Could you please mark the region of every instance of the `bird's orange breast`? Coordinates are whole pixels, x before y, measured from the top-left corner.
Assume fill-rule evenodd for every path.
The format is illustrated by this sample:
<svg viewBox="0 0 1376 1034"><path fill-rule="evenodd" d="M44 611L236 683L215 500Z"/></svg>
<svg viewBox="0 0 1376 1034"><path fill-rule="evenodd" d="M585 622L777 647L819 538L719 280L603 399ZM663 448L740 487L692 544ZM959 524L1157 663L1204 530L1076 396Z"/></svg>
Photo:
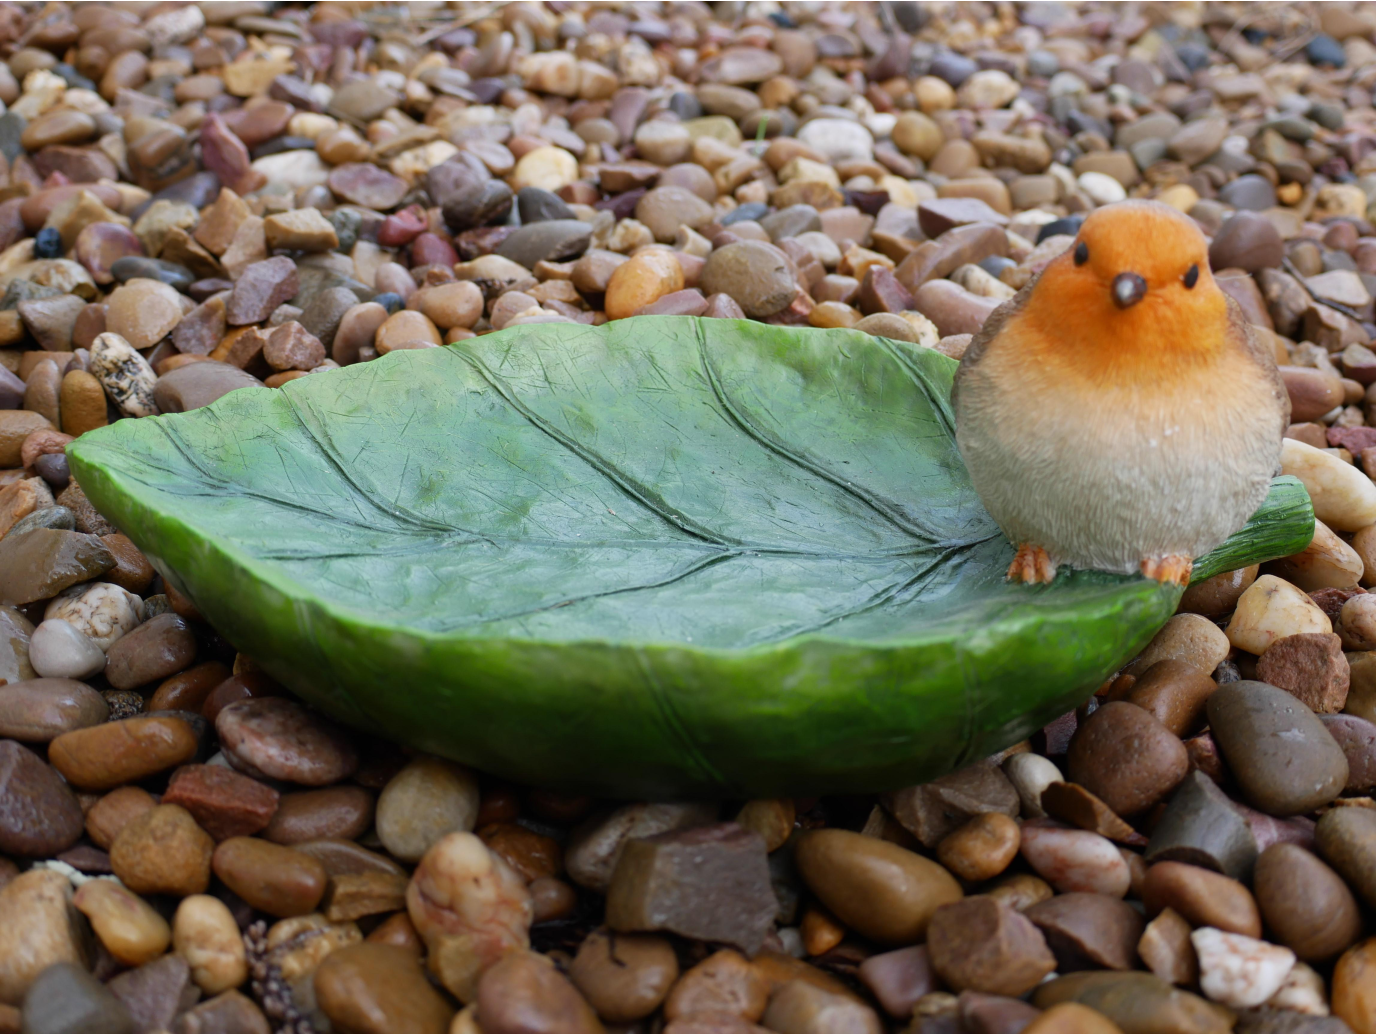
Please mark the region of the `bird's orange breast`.
<svg viewBox="0 0 1376 1034"><path fill-rule="evenodd" d="M1002 329L1003 345L1018 350L1029 363L1050 368L1093 387L1139 383L1145 386L1200 374L1217 367L1227 354L1235 350L1226 297L1210 278L1191 291L1178 283L1152 284L1143 300L1125 310L1114 306L1108 284L1089 272L1075 269L1068 253L1050 265L1032 292L1023 310Z"/></svg>

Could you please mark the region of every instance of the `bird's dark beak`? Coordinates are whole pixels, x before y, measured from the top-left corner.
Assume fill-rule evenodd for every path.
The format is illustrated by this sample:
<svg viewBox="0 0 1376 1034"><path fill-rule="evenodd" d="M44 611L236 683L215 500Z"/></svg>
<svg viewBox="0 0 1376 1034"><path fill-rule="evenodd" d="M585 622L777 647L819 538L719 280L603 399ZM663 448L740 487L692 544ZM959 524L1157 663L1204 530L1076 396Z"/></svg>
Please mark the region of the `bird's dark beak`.
<svg viewBox="0 0 1376 1034"><path fill-rule="evenodd" d="M1111 291L1115 305L1121 309L1127 309L1141 300L1147 292L1147 285L1145 280L1139 275L1129 272L1117 274L1113 281Z"/></svg>

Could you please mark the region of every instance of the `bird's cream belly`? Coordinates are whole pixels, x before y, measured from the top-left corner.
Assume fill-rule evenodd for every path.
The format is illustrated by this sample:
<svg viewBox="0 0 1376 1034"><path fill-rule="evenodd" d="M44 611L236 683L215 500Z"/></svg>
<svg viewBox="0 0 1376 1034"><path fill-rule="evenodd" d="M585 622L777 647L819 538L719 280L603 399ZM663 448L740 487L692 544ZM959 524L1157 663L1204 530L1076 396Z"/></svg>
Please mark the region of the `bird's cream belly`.
<svg viewBox="0 0 1376 1034"><path fill-rule="evenodd" d="M1078 395L1061 385L1039 385L1024 376L1013 394L1000 391L982 368L963 381L958 400L958 442L978 494L1011 541L1042 546L1056 561L1084 568L1136 573L1143 558L1172 555L1196 557L1215 547L1247 520L1264 499L1279 460L1278 415L1265 405L1245 409L1216 398L1189 399L1184 392L1168 390L1154 398L1114 391Z"/></svg>

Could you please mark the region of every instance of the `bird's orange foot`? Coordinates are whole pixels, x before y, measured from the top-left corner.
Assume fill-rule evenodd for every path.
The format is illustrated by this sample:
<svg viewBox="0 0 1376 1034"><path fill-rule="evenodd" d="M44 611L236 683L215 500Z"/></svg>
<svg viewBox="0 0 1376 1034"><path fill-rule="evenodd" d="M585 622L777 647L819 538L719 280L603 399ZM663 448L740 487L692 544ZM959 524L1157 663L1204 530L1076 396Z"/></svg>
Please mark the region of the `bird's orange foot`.
<svg viewBox="0 0 1376 1034"><path fill-rule="evenodd" d="M1188 586L1192 570L1192 558L1179 555L1169 555L1162 557L1154 557L1144 558L1141 562L1141 571L1145 577L1166 584L1175 584L1183 587Z"/></svg>
<svg viewBox="0 0 1376 1034"><path fill-rule="evenodd" d="M1056 573L1056 565L1043 547L1022 543L1007 571L1006 580L1031 584L1049 584L1054 580Z"/></svg>

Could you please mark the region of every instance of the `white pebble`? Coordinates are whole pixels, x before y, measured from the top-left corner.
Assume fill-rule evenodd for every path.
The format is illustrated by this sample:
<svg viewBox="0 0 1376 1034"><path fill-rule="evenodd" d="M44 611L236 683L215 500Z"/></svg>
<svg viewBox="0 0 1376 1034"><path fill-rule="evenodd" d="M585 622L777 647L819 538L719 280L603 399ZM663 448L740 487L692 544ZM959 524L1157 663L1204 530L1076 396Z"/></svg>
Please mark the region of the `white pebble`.
<svg viewBox="0 0 1376 1034"><path fill-rule="evenodd" d="M1280 988L1266 1003L1270 1008L1283 1009L1314 1016L1328 1016L1330 1012L1326 998L1324 980L1314 969L1302 962L1297 962L1286 977Z"/></svg>
<svg viewBox="0 0 1376 1034"><path fill-rule="evenodd" d="M1315 517L1334 530L1354 532L1376 522L1376 484L1360 470L1327 451L1287 438L1282 443L1282 473L1295 476L1302 481L1312 500Z"/></svg>
<svg viewBox="0 0 1376 1034"><path fill-rule="evenodd" d="M1237 648L1259 656L1278 639L1301 633L1332 633L1332 622L1308 595L1284 580L1272 575L1261 575L1240 597L1233 615L1225 631L1228 640Z"/></svg>
<svg viewBox="0 0 1376 1034"><path fill-rule="evenodd" d="M29 645L29 659L34 670L42 677L80 679L91 677L104 669L106 660L104 653L95 642L65 620L49 619L40 623L32 634Z"/></svg>
<svg viewBox="0 0 1376 1034"><path fill-rule="evenodd" d="M1279 990L1295 964L1296 956L1292 950L1254 938L1209 927L1203 927L1192 931L1191 940L1199 960L1201 988L1210 999L1232 1008L1248 1008L1260 1005L1269 999Z"/></svg>
<svg viewBox="0 0 1376 1034"><path fill-rule="evenodd" d="M1085 194L1098 205L1104 205L1126 200L1126 191L1120 182L1107 174L1093 171L1082 173L1078 178L1078 185Z"/></svg>
<svg viewBox="0 0 1376 1034"><path fill-rule="evenodd" d="M871 160L873 156L873 138L869 130L859 122L836 118L818 118L807 123L797 132L797 140L821 154L830 162L834 163L850 160Z"/></svg>
<svg viewBox="0 0 1376 1034"><path fill-rule="evenodd" d="M1024 818L1040 818L1046 816L1041 804L1041 794L1051 784L1064 782L1063 774L1055 764L1044 756L1028 752L1011 755L1003 762L1003 771L1018 792L1021 803L1021 813Z"/></svg>
<svg viewBox="0 0 1376 1034"><path fill-rule="evenodd" d="M47 605L44 614L44 619L62 619L95 642L100 649L107 651L114 642L141 623L142 598L112 583L92 582L66 590Z"/></svg>

